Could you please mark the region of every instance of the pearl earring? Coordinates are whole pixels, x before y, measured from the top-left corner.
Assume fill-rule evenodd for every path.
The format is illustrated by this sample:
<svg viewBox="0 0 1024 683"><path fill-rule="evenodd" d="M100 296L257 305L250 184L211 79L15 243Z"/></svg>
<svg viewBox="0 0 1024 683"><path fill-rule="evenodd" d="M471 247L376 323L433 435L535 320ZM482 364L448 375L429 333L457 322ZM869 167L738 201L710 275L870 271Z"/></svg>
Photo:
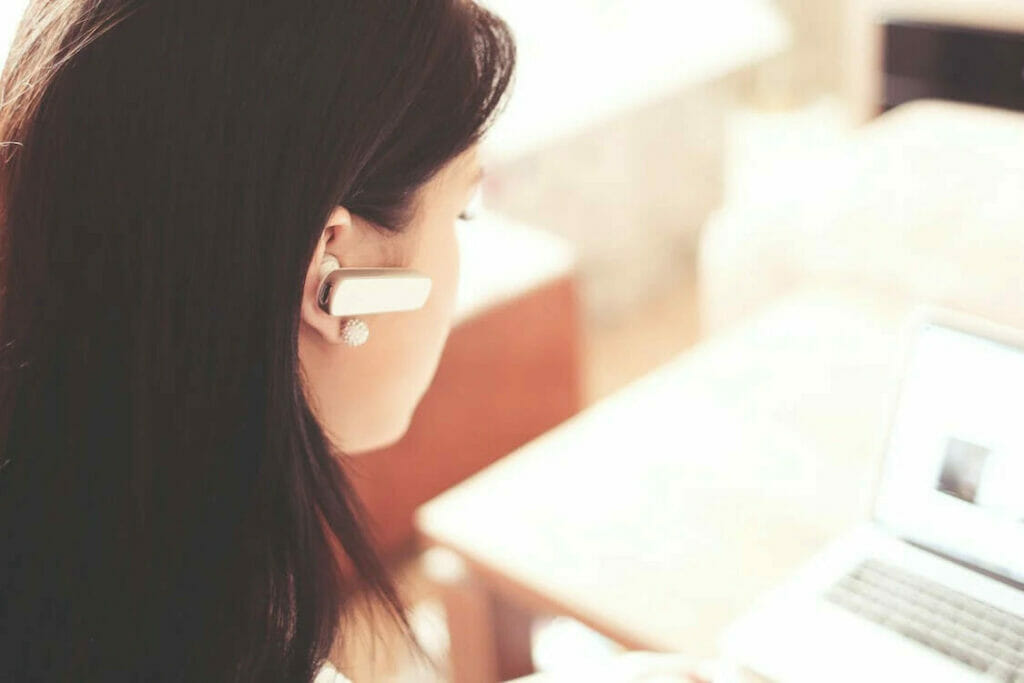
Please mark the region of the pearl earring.
<svg viewBox="0 0 1024 683"><path fill-rule="evenodd" d="M342 340L346 345L355 347L363 345L367 340L369 336L369 329L367 324L362 319L356 318L349 318L342 323L341 328L341 334Z"/></svg>

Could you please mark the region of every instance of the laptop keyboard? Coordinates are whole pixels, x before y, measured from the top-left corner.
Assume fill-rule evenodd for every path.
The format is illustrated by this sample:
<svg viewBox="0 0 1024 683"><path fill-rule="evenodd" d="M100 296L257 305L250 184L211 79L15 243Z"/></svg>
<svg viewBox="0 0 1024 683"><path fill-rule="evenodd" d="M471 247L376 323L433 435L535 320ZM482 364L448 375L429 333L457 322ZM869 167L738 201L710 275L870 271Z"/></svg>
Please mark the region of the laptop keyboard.
<svg viewBox="0 0 1024 683"><path fill-rule="evenodd" d="M1024 682L1024 619L896 566L876 560L867 560L837 582L824 594L827 600L961 662L1000 681Z"/></svg>

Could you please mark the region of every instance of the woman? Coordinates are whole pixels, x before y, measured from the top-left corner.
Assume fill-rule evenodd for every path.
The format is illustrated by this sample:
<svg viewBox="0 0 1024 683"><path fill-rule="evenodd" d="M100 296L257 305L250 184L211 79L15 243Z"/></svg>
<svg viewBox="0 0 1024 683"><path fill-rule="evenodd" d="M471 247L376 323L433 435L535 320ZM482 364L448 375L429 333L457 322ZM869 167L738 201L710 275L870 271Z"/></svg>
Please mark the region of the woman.
<svg viewBox="0 0 1024 683"><path fill-rule="evenodd" d="M0 292L0 681L307 681L332 671L325 657L340 634L342 607L356 590L375 593L402 622L401 606L361 528L359 509L342 469L344 458L397 441L432 377L450 326L458 267L454 227L480 182L477 142L498 110L512 77L515 54L511 33L501 19L465 0L31 0L0 80ZM432 279L429 298L417 309L341 320L320 306L320 286L332 263L345 267L409 267Z"/></svg>

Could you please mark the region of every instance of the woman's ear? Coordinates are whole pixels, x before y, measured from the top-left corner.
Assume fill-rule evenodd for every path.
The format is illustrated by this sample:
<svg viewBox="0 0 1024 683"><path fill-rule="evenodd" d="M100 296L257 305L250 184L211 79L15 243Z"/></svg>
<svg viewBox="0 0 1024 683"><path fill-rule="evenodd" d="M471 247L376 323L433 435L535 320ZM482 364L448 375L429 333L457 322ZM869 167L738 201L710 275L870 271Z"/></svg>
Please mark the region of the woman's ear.
<svg viewBox="0 0 1024 683"><path fill-rule="evenodd" d="M337 317L331 316L318 306L317 297L321 280L321 270L325 257L333 256L341 267L352 268L368 268L393 267L401 261L401 256L408 246L400 234L382 229L352 214L343 206L336 206L327 219L307 270L301 308L302 321L316 337L330 344L343 344L341 332L342 321Z"/></svg>
<svg viewBox="0 0 1024 683"><path fill-rule="evenodd" d="M312 258L308 265L302 298L301 311L301 321L325 342L332 344L342 344L341 323L337 317L331 316L318 306L317 297L321 280L321 269L326 257L333 255L342 266L354 266L366 267L365 262L375 260L372 248L367 248L365 236L355 234L362 229L355 224L349 211L344 206L337 206L331 213L323 229Z"/></svg>

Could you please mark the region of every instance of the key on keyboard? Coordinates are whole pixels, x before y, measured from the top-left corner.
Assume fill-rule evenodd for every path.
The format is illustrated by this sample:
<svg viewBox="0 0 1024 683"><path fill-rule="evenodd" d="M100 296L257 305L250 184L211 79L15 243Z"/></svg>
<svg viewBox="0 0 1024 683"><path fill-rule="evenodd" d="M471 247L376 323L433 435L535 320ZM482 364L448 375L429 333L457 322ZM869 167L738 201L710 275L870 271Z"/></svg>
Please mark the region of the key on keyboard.
<svg viewBox="0 0 1024 683"><path fill-rule="evenodd" d="M989 675L1000 681L1024 683L1024 618L1005 611L896 566L873 559L866 560L830 588L825 595L827 600Z"/></svg>

